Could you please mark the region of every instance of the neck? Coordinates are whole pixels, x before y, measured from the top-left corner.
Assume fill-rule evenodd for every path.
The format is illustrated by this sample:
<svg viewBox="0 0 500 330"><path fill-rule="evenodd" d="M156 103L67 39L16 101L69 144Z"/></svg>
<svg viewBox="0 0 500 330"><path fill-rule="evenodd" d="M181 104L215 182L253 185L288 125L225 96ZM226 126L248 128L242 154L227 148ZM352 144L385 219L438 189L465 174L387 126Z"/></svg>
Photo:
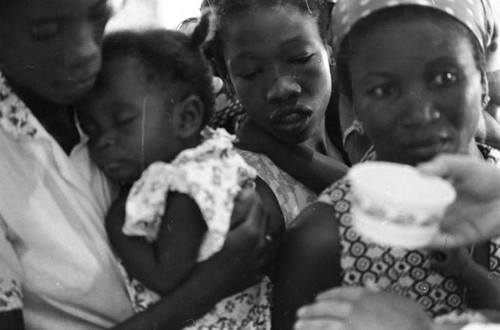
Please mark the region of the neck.
<svg viewBox="0 0 500 330"><path fill-rule="evenodd" d="M72 149L79 141L79 134L74 121L74 112L72 107L68 105L59 104L42 97L30 90L19 84L15 81L6 77L9 85L16 94L26 105L50 135L51 134L68 155Z"/></svg>
<svg viewBox="0 0 500 330"><path fill-rule="evenodd" d="M473 138L469 145L468 150L465 154L466 154L473 157L477 159L483 159L483 157L474 139Z"/></svg>
<svg viewBox="0 0 500 330"><path fill-rule="evenodd" d="M325 120L323 120L316 131L313 136L312 136L306 141L301 144L304 146L306 146L311 149L324 155L330 156L334 153L336 149L326 133Z"/></svg>

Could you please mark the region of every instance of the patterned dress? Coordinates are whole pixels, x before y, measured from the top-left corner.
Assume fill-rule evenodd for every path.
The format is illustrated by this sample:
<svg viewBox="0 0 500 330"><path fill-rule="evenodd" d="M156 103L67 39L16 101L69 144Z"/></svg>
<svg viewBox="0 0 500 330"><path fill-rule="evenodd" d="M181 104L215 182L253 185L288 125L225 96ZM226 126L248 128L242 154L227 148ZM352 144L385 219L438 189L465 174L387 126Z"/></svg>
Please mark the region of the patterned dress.
<svg viewBox="0 0 500 330"><path fill-rule="evenodd" d="M153 163L146 169L141 177L133 186L129 194L126 205L126 219L122 230L125 235L144 237L148 242L154 242L157 237L170 190L189 195L198 205L208 228L199 249L197 261L203 261L222 249L228 231L235 198L242 188L248 185L254 185L255 172L233 149L232 142L234 138L223 129L213 130L206 128L205 133L205 141L197 147L183 151L170 163ZM221 301L207 314L184 329L270 329L270 282L266 277L261 283ZM128 278L125 273L129 294L136 312L142 311L155 302L159 300L159 296L134 279Z"/></svg>
<svg viewBox="0 0 500 330"><path fill-rule="evenodd" d="M375 284L378 288L387 289L415 300L427 312L433 317L461 310L466 307L464 301L464 290L458 286L453 277L439 271L432 269L432 252L424 249L413 250L379 245L360 236L354 229L352 223L352 215L350 211L352 198L350 183L347 178L343 178L326 189L319 197L319 201L332 205L335 210L335 220L339 223L341 238L341 254L342 286L358 286ZM496 278L500 278L500 253L499 249L500 239L490 241L490 274ZM485 161L497 164L500 159L500 151L483 145L478 145Z"/></svg>
<svg viewBox="0 0 500 330"><path fill-rule="evenodd" d="M258 175L272 190L280 206L285 223L285 227L289 228L296 217L304 207L316 200L317 194L295 179L283 170L277 167L266 155L238 149L238 153L242 156L249 165L256 169Z"/></svg>

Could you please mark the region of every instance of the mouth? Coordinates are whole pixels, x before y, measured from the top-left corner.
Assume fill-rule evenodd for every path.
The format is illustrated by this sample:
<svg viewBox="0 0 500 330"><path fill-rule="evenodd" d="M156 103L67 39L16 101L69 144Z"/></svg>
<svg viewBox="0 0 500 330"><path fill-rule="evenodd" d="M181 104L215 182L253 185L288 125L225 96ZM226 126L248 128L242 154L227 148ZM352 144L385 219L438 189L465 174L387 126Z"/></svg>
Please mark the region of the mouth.
<svg viewBox="0 0 500 330"><path fill-rule="evenodd" d="M93 74L81 77L69 77L68 76L66 85L67 85L70 90L81 92L85 92L91 89L93 86L97 78L97 73L93 73Z"/></svg>
<svg viewBox="0 0 500 330"><path fill-rule="evenodd" d="M276 126L282 129L288 131L294 131L299 130L305 128L310 117L312 116L313 112L312 110L306 107L299 106L289 107L291 108L280 109L274 112L271 116L271 122Z"/></svg>
<svg viewBox="0 0 500 330"><path fill-rule="evenodd" d="M418 159L420 161L428 160L441 153L450 152L454 151L454 146L452 142L450 137L446 136L436 136L427 138L415 140L402 146L405 153L412 155L412 158Z"/></svg>

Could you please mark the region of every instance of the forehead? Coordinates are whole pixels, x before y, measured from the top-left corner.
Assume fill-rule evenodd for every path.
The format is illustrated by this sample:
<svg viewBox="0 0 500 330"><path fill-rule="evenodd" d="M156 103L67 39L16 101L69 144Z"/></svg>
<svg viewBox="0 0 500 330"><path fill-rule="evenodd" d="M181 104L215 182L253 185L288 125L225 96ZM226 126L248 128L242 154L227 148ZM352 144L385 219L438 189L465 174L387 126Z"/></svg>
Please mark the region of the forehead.
<svg viewBox="0 0 500 330"><path fill-rule="evenodd" d="M6 4L5 8L1 8L9 17L19 19L37 19L47 17L47 18L87 13L90 9L100 5L106 5L109 0L4 0Z"/></svg>
<svg viewBox="0 0 500 330"><path fill-rule="evenodd" d="M322 42L317 23L317 18L291 6L275 6L271 7L257 7L233 17L224 31L224 50L229 51L232 55L243 52L262 53L264 55L273 47L295 43Z"/></svg>
<svg viewBox="0 0 500 330"><path fill-rule="evenodd" d="M373 67L383 64L388 66L400 64L411 66L415 64L433 60L440 57L460 59L465 64L475 65L474 50L471 40L464 29L459 29L456 25L444 24L428 17L420 20L404 20L400 19L383 22L364 30L363 33L354 33L350 38L349 43L351 59L353 63L353 70L356 69L354 62L360 61Z"/></svg>

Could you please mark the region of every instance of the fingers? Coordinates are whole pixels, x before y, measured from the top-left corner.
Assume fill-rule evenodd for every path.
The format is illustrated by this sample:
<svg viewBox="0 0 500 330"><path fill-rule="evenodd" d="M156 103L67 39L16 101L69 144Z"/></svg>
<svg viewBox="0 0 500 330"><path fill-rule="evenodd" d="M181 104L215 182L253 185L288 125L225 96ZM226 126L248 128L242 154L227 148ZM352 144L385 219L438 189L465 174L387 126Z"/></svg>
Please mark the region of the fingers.
<svg viewBox="0 0 500 330"><path fill-rule="evenodd" d="M299 320L294 326L294 330L341 330L346 329L343 322L333 320L311 319L305 319L303 320Z"/></svg>
<svg viewBox="0 0 500 330"><path fill-rule="evenodd" d="M470 174L470 162L468 158L464 156L452 155L447 154L443 154L438 156L432 160L418 165L417 168L422 172L430 175L434 175L446 178L447 177L455 178L464 176Z"/></svg>
<svg viewBox="0 0 500 330"><path fill-rule="evenodd" d="M362 287L339 287L341 288L336 288L320 293L316 298L317 301L335 299L350 301L355 301L359 299L363 294L367 290Z"/></svg>
<svg viewBox="0 0 500 330"><path fill-rule="evenodd" d="M324 319L344 319L352 312L353 302L349 301L331 300L322 300L324 301L319 301L311 305L305 306L298 310L297 315L300 318L304 318L311 319L309 318Z"/></svg>

